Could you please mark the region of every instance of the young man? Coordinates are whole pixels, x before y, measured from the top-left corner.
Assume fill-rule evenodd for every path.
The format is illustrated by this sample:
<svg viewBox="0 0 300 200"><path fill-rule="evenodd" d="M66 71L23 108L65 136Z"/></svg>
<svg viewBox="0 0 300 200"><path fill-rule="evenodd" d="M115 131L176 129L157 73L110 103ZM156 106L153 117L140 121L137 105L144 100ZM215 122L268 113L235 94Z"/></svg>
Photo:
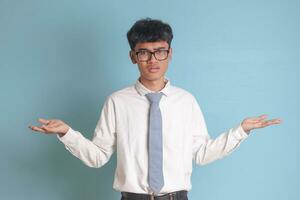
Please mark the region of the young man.
<svg viewBox="0 0 300 200"><path fill-rule="evenodd" d="M234 150L245 140L252 129L265 127L271 125L281 123L280 119L267 120L265 115L243 120L237 127L233 128L214 139L210 139L201 110L194 96L188 92L172 85L165 77L172 54L171 42L173 37L171 27L159 20L153 20L148 18L137 21L127 33L128 40L131 48L129 55L133 64L137 64L140 76L134 85L113 93L106 100L92 140L87 139L79 132L74 130L61 120L53 120L39 119L43 126L30 126L31 130L47 133L57 133L59 139L72 154L80 159L87 165L91 167L100 167L107 163L115 150L117 150L117 166L113 188L121 192L123 200L144 199L168 199L187 200L187 193L191 188L192 160L201 165L206 164L230 154Z"/></svg>

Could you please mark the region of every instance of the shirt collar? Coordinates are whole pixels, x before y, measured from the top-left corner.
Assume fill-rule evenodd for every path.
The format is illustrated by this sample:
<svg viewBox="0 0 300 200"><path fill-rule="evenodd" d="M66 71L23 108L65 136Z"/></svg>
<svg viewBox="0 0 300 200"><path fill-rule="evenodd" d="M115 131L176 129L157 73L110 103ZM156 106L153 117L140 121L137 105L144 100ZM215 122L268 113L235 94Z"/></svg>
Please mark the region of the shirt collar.
<svg viewBox="0 0 300 200"><path fill-rule="evenodd" d="M135 88L139 94L144 96L145 95L148 93L152 93L156 91L152 91L145 87L139 80L138 78L135 85ZM169 79L165 77L164 78L165 83L166 81L165 87L158 92L162 92L165 96L168 96L170 93L170 89L171 85Z"/></svg>

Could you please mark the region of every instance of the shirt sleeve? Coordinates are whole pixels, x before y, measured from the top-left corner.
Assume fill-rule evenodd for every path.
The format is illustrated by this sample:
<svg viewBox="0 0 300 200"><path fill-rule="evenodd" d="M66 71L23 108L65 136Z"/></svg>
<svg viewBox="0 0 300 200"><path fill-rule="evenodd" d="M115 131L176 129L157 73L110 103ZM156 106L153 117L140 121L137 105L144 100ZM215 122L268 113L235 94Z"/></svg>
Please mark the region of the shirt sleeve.
<svg viewBox="0 0 300 200"><path fill-rule="evenodd" d="M226 132L225 132L220 135L215 139L211 139L208 133L205 121L200 107L195 98L194 98L192 106L193 106L192 110L193 116L192 124L193 140L193 160L199 165L204 165L214 161L222 158L228 155L236 149L241 143L244 140L248 137L248 134L245 132L240 124Z"/></svg>
<svg viewBox="0 0 300 200"><path fill-rule="evenodd" d="M66 149L72 154L81 160L85 164L90 167L98 168L102 166L109 161L110 157L114 153L115 149L116 140L115 117L116 119L114 103L111 97L108 97L105 102L101 112L100 117L97 123L92 140L85 138L81 133L70 128L66 134L61 137L57 135L58 139L64 144Z"/></svg>

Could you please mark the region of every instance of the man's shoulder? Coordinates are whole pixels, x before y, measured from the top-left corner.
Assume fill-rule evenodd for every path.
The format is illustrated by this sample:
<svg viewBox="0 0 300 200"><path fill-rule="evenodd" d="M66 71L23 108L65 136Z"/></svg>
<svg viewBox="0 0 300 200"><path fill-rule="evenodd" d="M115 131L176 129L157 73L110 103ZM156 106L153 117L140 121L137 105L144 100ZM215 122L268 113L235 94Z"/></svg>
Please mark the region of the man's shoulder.
<svg viewBox="0 0 300 200"><path fill-rule="evenodd" d="M188 98L192 98L193 99L195 98L193 94L189 91L186 89L176 86L172 85L172 93L177 95L184 96Z"/></svg>
<svg viewBox="0 0 300 200"><path fill-rule="evenodd" d="M131 96L136 94L136 92L134 86L135 85L130 85L132 86L128 86L124 88L117 90L111 93L107 98L110 99L116 99L123 98L127 96Z"/></svg>

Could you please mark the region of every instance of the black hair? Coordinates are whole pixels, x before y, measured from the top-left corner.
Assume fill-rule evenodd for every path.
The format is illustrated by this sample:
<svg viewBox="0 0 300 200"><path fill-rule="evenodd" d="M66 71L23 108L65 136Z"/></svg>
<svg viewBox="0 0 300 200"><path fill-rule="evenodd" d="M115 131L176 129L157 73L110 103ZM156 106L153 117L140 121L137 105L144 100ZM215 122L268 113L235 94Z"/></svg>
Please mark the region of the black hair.
<svg viewBox="0 0 300 200"><path fill-rule="evenodd" d="M169 44L169 48L171 46L171 42L173 38L172 28L169 24L165 23L160 20L148 18L147 18L136 21L135 23L130 29L127 33L127 38L131 49L133 50L138 42L154 42L165 41Z"/></svg>

